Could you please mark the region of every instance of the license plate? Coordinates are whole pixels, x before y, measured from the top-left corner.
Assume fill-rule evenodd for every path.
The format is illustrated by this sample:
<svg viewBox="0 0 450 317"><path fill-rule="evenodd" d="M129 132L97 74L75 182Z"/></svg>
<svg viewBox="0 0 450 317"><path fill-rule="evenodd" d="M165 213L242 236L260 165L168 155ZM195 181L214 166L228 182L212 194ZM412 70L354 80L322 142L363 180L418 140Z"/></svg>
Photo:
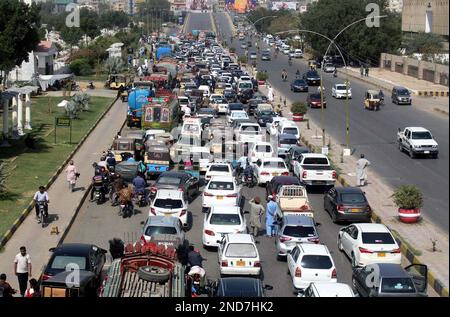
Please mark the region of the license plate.
<svg viewBox="0 0 450 317"><path fill-rule="evenodd" d="M316 181L315 184L322 185L322 184L326 184L326 182L324 181Z"/></svg>
<svg viewBox="0 0 450 317"><path fill-rule="evenodd" d="M237 261L236 264L237 266L241 267L245 266L245 261Z"/></svg>
<svg viewBox="0 0 450 317"><path fill-rule="evenodd" d="M223 200L223 196L217 196L217 200Z"/></svg>
<svg viewBox="0 0 450 317"><path fill-rule="evenodd" d="M424 154L429 154L431 152L429 151L424 151Z"/></svg>
<svg viewBox="0 0 450 317"><path fill-rule="evenodd" d="M353 208L352 207L351 212L358 212L361 210L357 208Z"/></svg>
<svg viewBox="0 0 450 317"><path fill-rule="evenodd" d="M165 213L163 214L167 217L171 217L171 213Z"/></svg>
<svg viewBox="0 0 450 317"><path fill-rule="evenodd" d="M385 257L386 253L382 252L380 253L378 253L378 257Z"/></svg>
<svg viewBox="0 0 450 317"><path fill-rule="evenodd" d="M272 173L273 176L278 176L280 174L278 173Z"/></svg>

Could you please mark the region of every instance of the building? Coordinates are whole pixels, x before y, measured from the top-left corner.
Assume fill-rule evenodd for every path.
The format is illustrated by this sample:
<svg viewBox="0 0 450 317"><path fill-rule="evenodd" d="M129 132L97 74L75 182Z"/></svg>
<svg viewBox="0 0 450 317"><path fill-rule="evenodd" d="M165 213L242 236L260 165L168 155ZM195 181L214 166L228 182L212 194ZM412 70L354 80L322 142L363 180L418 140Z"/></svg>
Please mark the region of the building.
<svg viewBox="0 0 450 317"><path fill-rule="evenodd" d="M186 10L186 0L169 0L170 6L170 10L173 11L181 11Z"/></svg>
<svg viewBox="0 0 450 317"><path fill-rule="evenodd" d="M112 9L112 10L117 11L128 12L128 0L114 0L111 5Z"/></svg>
<svg viewBox="0 0 450 317"><path fill-rule="evenodd" d="M10 72L8 77L10 81L31 81L35 74L46 75L54 75L54 59L57 54L57 50L53 43L49 41L41 41L35 50L29 53L29 62L22 62L21 66L16 68Z"/></svg>
<svg viewBox="0 0 450 317"><path fill-rule="evenodd" d="M449 30L449 0L403 0L402 17L402 32L411 32L416 33L421 32L432 33L444 36L448 42Z"/></svg>

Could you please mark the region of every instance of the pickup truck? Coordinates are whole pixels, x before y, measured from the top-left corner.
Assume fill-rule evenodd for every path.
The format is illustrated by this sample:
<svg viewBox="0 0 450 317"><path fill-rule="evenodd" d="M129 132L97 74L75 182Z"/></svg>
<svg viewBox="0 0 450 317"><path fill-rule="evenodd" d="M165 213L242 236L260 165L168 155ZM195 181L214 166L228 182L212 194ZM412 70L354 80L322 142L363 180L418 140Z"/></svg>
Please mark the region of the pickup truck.
<svg viewBox="0 0 450 317"><path fill-rule="evenodd" d="M337 175L336 171L331 168L329 160L326 155L314 153L304 153L299 156L298 161L294 161L293 168L294 175L297 176L302 184L310 186L334 186L336 181Z"/></svg>
<svg viewBox="0 0 450 317"><path fill-rule="evenodd" d="M407 127L402 131L399 127L397 134L397 139L398 147L401 152L406 151L412 159L418 154L429 155L436 159L438 156L439 151L438 144L434 139L430 131L422 127Z"/></svg>
<svg viewBox="0 0 450 317"><path fill-rule="evenodd" d="M281 216L287 213L292 214L302 214L311 217L314 215L311 209L310 204L305 187L298 185L285 185L280 187L278 192L276 195L276 202L278 203L279 209L282 213L277 216Z"/></svg>

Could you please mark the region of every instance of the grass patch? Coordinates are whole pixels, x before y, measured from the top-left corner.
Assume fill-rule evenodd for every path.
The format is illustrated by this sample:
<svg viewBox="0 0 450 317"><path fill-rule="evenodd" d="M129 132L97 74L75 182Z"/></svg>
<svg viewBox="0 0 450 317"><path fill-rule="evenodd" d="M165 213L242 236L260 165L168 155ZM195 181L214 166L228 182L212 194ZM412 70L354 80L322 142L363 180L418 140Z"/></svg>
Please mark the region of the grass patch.
<svg viewBox="0 0 450 317"><path fill-rule="evenodd" d="M411 252L412 254L416 256L420 256L422 255L422 251L415 249L410 243L403 239L400 235L396 230L390 229L396 239L400 241L400 243L405 245Z"/></svg>
<svg viewBox="0 0 450 317"><path fill-rule="evenodd" d="M57 143L54 145L54 116L63 116L63 110L55 106L65 98L63 97L54 97L40 96L32 99L31 116L33 129L31 133L37 141L37 149L32 150L27 148L24 144L23 138L19 140L10 140L11 147L0 149L0 159L7 163L8 171L7 187L11 194L10 199L0 201L0 236L4 235L23 210L30 202L34 193L40 185L45 185L57 169L65 160L93 124L114 99L103 97L91 97L89 105L90 109L80 114L80 118L72 121L72 143L69 145L69 128L57 127ZM0 130L2 127L2 122L0 122Z"/></svg>
<svg viewBox="0 0 450 317"><path fill-rule="evenodd" d="M95 74L91 74L93 75L83 76L76 76L75 79L77 81L99 81L104 82L108 79L108 75L106 74L99 74L98 76Z"/></svg>

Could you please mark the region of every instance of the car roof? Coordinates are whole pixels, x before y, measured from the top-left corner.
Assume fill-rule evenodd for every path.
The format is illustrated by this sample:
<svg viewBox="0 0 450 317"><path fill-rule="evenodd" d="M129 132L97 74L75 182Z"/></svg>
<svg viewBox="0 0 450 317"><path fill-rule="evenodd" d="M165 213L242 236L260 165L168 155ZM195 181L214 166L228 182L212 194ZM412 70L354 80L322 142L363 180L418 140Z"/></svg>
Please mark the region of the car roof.
<svg viewBox="0 0 450 317"><path fill-rule="evenodd" d="M271 145L271 143L267 142L257 142L259 143L255 143L254 146L255 147L259 145L265 146L263 145Z"/></svg>
<svg viewBox="0 0 450 317"><path fill-rule="evenodd" d="M326 155L318 153L303 153L302 156L305 157L316 157L329 158Z"/></svg>
<svg viewBox="0 0 450 317"><path fill-rule="evenodd" d="M234 177L232 176L212 176L210 180L210 182L214 181L223 182L231 182L229 181L233 182L234 181Z"/></svg>
<svg viewBox="0 0 450 317"><path fill-rule="evenodd" d="M297 140L296 136L292 134L288 134L284 133L285 134L280 134L279 137L279 139L293 139Z"/></svg>
<svg viewBox="0 0 450 317"><path fill-rule="evenodd" d="M371 232L390 232L388 228L385 225L376 223L361 223L357 224L353 224L362 232L366 232L364 233Z"/></svg>
<svg viewBox="0 0 450 317"><path fill-rule="evenodd" d="M89 253L95 245L90 244L76 243L66 243L57 247L53 252L55 255L62 254L81 255L85 255Z"/></svg>
<svg viewBox="0 0 450 317"><path fill-rule="evenodd" d="M363 191L358 187L334 187L335 191L340 194L347 193L363 193Z"/></svg>
<svg viewBox="0 0 450 317"><path fill-rule="evenodd" d="M150 216L152 217L148 217L148 219L146 223L146 226L167 226L178 227L179 223L179 219L175 217L157 216Z"/></svg>
<svg viewBox="0 0 450 317"><path fill-rule="evenodd" d="M428 132L430 131L422 127L406 127L406 129L413 130L412 132L417 132L419 131L424 132Z"/></svg>
<svg viewBox="0 0 450 317"><path fill-rule="evenodd" d="M355 296L350 286L344 283L322 282L319 283L312 283L317 292L319 293L321 297L338 297L338 294L343 294Z"/></svg>
<svg viewBox="0 0 450 317"><path fill-rule="evenodd" d="M410 277L409 275L400 264L386 263L374 263L376 264L371 264L371 268L372 267L376 265L378 268L378 272L380 277L384 278L391 277Z"/></svg>
<svg viewBox="0 0 450 317"><path fill-rule="evenodd" d="M325 245L321 244L298 244L298 245L303 251L303 253L307 254L322 255L326 255L331 257L331 256L328 249Z"/></svg>
<svg viewBox="0 0 450 317"><path fill-rule="evenodd" d="M400 90L409 90L405 87L403 86L394 86L393 89Z"/></svg>
<svg viewBox="0 0 450 317"><path fill-rule="evenodd" d="M188 176L189 176L189 174L185 172L173 171L167 171L169 172L164 172L160 174L158 178L167 177L182 178Z"/></svg>
<svg viewBox="0 0 450 317"><path fill-rule="evenodd" d="M223 291L227 296L243 296L248 295L252 296L257 295L261 295L261 280L251 277L227 277L219 279L218 283Z"/></svg>
<svg viewBox="0 0 450 317"><path fill-rule="evenodd" d="M299 179L297 177L293 176L276 176L272 178L272 182L274 183L285 184L299 184L301 183Z"/></svg>
<svg viewBox="0 0 450 317"><path fill-rule="evenodd" d="M238 233L235 233L231 234L227 234L229 243L254 243L254 241L253 237L249 234Z"/></svg>
<svg viewBox="0 0 450 317"><path fill-rule="evenodd" d="M311 226L315 226L314 221L315 220L311 217L303 215L287 214L286 214L283 218L285 224L288 225L292 225Z"/></svg>
<svg viewBox="0 0 450 317"><path fill-rule="evenodd" d="M231 214L240 214L240 207L238 206L223 206L217 205L219 206L212 206L211 209L210 213Z"/></svg>
<svg viewBox="0 0 450 317"><path fill-rule="evenodd" d="M304 146L292 145L294 146L289 147L294 150L299 151L308 150L306 151L310 152L310 149L308 147Z"/></svg>
<svg viewBox="0 0 450 317"><path fill-rule="evenodd" d="M261 158L261 161L264 162L284 162L284 159L279 157L268 157L266 158Z"/></svg>
<svg viewBox="0 0 450 317"><path fill-rule="evenodd" d="M280 124L281 126L286 127L294 127L298 128L295 122L288 120L284 120L286 121L281 121Z"/></svg>
<svg viewBox="0 0 450 317"><path fill-rule="evenodd" d="M156 195L155 199L159 198L163 198L182 199L183 197L183 192L178 190L179 189L159 189L156 194Z"/></svg>

